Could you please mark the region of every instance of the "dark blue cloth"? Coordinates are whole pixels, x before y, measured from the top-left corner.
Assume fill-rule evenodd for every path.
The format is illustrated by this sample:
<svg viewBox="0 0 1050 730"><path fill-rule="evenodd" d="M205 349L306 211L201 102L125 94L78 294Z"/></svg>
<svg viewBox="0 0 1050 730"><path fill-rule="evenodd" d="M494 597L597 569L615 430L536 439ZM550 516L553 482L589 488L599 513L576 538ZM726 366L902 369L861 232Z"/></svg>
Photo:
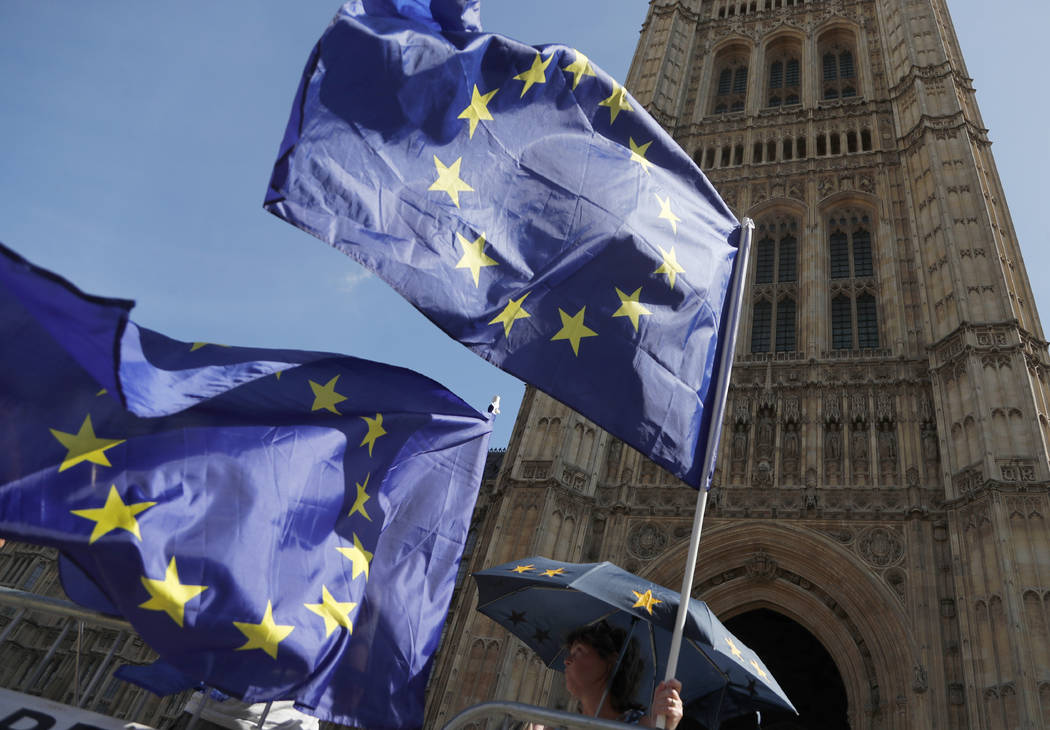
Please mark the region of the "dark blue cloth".
<svg viewBox="0 0 1050 730"><path fill-rule="evenodd" d="M57 547L77 569L63 572L72 596L98 608L116 610L178 672L245 700L294 699L310 712L346 725L399 728L421 726L424 688L444 621L484 463L490 420L432 381L405 369L327 353L250 349L174 340L128 322L129 302L92 297L0 246L0 413L0 536Z"/></svg>
<svg viewBox="0 0 1050 730"><path fill-rule="evenodd" d="M710 434L711 389L724 302L739 239L739 223L695 164L625 90L574 50L557 44L533 48L501 36L472 31L474 23L442 21L455 13L420 17L424 3L360 2L347 3L316 46L306 66L264 203L268 210L339 249L378 274L448 334L493 363L561 400L696 487L702 482L703 445Z"/></svg>

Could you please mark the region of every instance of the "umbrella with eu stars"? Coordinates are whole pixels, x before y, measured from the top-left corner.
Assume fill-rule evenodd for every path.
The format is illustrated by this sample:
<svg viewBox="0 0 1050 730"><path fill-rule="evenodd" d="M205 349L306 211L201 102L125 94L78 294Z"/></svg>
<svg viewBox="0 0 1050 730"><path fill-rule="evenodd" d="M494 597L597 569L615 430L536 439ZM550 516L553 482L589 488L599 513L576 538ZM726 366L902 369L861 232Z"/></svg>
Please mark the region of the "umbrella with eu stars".
<svg viewBox="0 0 1050 730"><path fill-rule="evenodd" d="M680 594L628 572L609 562L582 564L560 562L537 556L501 565L473 573L478 587L478 610L510 631L538 654L547 666L563 672L566 652L565 637L571 630L603 621L627 631L637 641L644 664L643 682L635 701L647 705L658 679L664 675ZM760 658L722 625L705 603L690 598L677 677L682 683L681 695L686 714L713 728L720 722L747 713L775 709L795 709Z"/></svg>

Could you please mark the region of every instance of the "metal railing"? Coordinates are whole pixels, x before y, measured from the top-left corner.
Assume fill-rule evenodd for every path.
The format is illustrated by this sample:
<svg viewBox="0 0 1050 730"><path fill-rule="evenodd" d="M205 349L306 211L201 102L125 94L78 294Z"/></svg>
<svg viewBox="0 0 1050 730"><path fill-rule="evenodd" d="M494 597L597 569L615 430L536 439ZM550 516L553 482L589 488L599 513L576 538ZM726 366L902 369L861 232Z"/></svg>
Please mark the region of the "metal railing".
<svg viewBox="0 0 1050 730"><path fill-rule="evenodd" d="M624 728L637 726L606 720L514 702L494 701L471 706L459 713L444 726L443 730L461 730L473 724L479 727L500 728L504 730L513 730L519 727L521 723L535 723L551 728L606 730L620 730Z"/></svg>

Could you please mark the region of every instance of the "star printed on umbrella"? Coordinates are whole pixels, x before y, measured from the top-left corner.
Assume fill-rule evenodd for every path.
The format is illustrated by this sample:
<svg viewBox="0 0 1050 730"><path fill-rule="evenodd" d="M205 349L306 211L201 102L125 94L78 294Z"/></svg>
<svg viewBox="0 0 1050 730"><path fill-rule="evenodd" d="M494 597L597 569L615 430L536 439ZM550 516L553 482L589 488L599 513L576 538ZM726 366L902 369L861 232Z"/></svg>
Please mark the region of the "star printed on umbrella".
<svg viewBox="0 0 1050 730"><path fill-rule="evenodd" d="M663 601L654 597L650 588L643 593L636 591L632 591L637 600L632 607L643 607L651 616L653 606L663 602Z"/></svg>
<svg viewBox="0 0 1050 730"><path fill-rule="evenodd" d="M550 632L546 630L537 629L532 637L536 642L541 643L548 641L550 638Z"/></svg>
<svg viewBox="0 0 1050 730"><path fill-rule="evenodd" d="M508 620L515 626L526 621L525 615L526 615L524 611L520 612L511 610Z"/></svg>
<svg viewBox="0 0 1050 730"><path fill-rule="evenodd" d="M509 569L513 572L520 574L531 571L534 567L533 563L526 565L519 565Z"/></svg>
<svg viewBox="0 0 1050 730"><path fill-rule="evenodd" d="M725 637L725 642L729 645L732 655L740 660L744 659L742 654L730 637Z"/></svg>
<svg viewBox="0 0 1050 730"><path fill-rule="evenodd" d="M750 660L750 664L759 675L763 679L765 679L769 676L767 674L759 665L754 659Z"/></svg>
<svg viewBox="0 0 1050 730"><path fill-rule="evenodd" d="M548 577L555 577L561 575L565 573L565 569L558 567L560 568L556 568L545 570L542 574L543 576Z"/></svg>

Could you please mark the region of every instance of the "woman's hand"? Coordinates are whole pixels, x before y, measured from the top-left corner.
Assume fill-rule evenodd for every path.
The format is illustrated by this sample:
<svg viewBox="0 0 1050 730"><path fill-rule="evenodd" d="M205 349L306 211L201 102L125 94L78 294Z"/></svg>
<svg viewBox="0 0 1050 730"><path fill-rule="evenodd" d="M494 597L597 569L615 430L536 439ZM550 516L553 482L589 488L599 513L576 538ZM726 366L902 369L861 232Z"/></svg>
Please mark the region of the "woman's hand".
<svg viewBox="0 0 1050 730"><path fill-rule="evenodd" d="M668 730L675 730L683 716L683 705L679 694L682 684L676 679L671 679L660 683L656 689L649 713L643 720L643 724L649 727L656 727L656 718L663 715L665 719L664 727Z"/></svg>

